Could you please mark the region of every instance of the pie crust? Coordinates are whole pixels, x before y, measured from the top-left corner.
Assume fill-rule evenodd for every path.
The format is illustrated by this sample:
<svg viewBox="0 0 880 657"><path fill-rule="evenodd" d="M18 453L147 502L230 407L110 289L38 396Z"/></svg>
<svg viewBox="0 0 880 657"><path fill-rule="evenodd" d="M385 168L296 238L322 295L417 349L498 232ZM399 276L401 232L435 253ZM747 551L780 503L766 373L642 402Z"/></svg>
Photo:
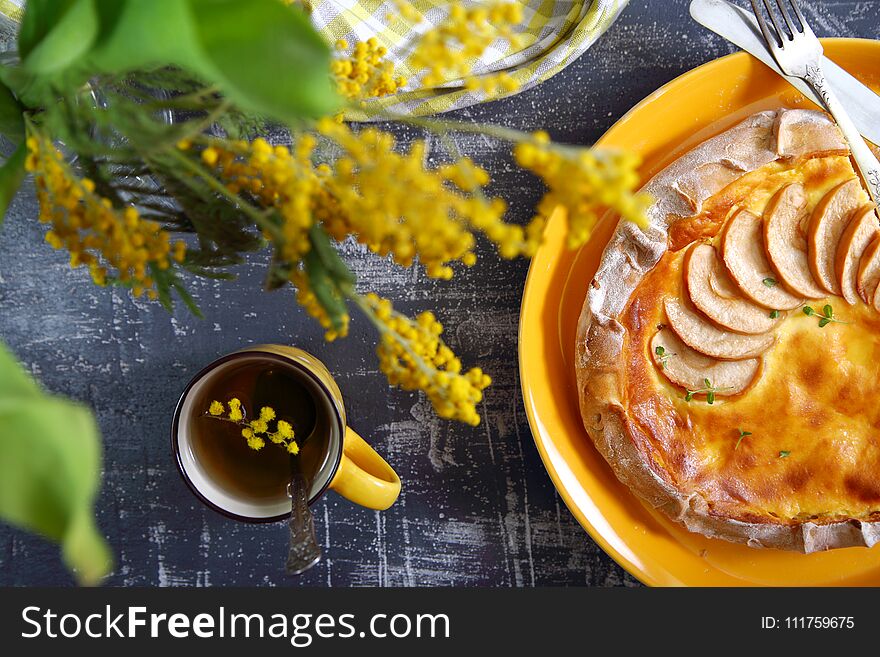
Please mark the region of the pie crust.
<svg viewBox="0 0 880 657"><path fill-rule="evenodd" d="M577 384L584 427L620 480L651 505L694 532L750 545L809 552L880 543L880 409L875 390L880 377L880 314L876 309L880 220L864 218L870 198L860 187L854 195L851 181L857 180L843 136L824 112L784 109L758 113L686 153L649 181L644 190L654 198L646 229L621 221L606 248L587 295L579 321L576 349ZM843 276L850 303L828 291L818 300L808 292L841 287L828 276ZM764 271L763 283L781 293L761 295L745 265ZM789 286L786 281L809 283L805 276L817 268L823 279L807 290ZM724 242L734 239L759 239L765 253ZM836 321L819 326L828 304ZM782 298L786 308L767 309L767 301ZM847 233L849 221L861 222ZM839 251L842 264L833 266Z"/></svg>

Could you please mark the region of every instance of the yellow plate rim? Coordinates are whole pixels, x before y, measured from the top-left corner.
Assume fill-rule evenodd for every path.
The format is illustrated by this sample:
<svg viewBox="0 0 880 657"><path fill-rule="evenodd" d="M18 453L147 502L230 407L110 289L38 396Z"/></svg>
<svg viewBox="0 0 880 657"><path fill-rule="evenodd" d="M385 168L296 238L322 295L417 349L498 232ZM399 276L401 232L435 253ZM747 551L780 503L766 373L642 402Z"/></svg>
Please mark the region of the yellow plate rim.
<svg viewBox="0 0 880 657"><path fill-rule="evenodd" d="M530 340L528 322L532 306L537 303L537 297L551 288L536 282L535 264L542 252L551 247L544 243L534 256L528 270L520 308L520 319L518 329L518 347L520 386L526 413L533 438L543 463L557 491L570 511L589 535L615 562L640 581L649 586L688 585L667 572L665 577L638 565L632 557L625 555L607 540L604 532L591 521L583 509L583 505L593 504L589 491L578 485L575 474L571 473L567 484L556 465L567 466L564 461L556 462L551 451L557 452L552 440L546 438L540 424L540 413L531 394L531 375L526 369L522 346L531 340L540 346L548 344L547 335ZM593 146L600 147L622 126L630 120L632 116L642 112L658 98L677 91L695 77L706 73L716 68L722 69L745 60L758 61L746 52L741 51L712 60L683 73L654 91L634 106L612 125ZM880 41L860 38L823 38L822 42L828 46L844 47L869 44L880 52ZM563 221L558 211L548 219L548 230L552 222ZM535 319L542 316L536 310ZM585 431L582 438L589 441ZM671 144L674 150L678 144ZM626 494L633 495L630 491L626 490Z"/></svg>

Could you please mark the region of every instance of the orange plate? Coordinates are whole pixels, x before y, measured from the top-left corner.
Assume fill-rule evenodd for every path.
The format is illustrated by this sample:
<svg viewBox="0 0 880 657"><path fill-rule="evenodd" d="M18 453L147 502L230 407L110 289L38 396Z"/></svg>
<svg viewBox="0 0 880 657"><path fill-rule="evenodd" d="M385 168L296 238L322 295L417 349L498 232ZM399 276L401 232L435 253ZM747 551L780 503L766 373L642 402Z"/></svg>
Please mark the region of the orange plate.
<svg viewBox="0 0 880 657"><path fill-rule="evenodd" d="M623 567L647 585L752 586L880 585L880 549L851 548L810 555L755 549L693 534L642 504L616 477L591 442L582 425L576 391L573 356L577 322L587 288L616 222L602 221L590 242L578 251L567 251L564 245L565 218L558 212L548 223L545 242L533 259L525 287L521 313L519 358L524 399L530 425L545 466L568 507L594 540ZM596 145L626 149L643 156L643 181L694 145L722 131L753 112L783 106L812 108L812 104L764 65L743 52L705 64L677 78L640 103L611 128ZM856 39L825 39L826 55L874 89L880 89L880 42Z"/></svg>

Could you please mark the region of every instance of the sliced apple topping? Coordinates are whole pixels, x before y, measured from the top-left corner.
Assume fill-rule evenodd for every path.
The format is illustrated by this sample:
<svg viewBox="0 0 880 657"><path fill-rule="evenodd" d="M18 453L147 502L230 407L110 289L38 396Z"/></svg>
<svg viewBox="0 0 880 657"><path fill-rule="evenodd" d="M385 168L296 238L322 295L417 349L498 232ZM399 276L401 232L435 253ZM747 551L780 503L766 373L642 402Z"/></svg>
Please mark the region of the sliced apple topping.
<svg viewBox="0 0 880 657"><path fill-rule="evenodd" d="M741 210L728 220L723 231L721 241L721 252L724 263L729 273L745 296L768 309L789 310L799 307L804 297L797 296L788 291L773 270L767 258L764 241L763 220L750 212Z"/></svg>
<svg viewBox="0 0 880 657"><path fill-rule="evenodd" d="M758 334L765 333L773 328L780 320L771 317L768 311L740 295L738 288L728 274L714 247L704 243L697 243L687 253L684 263L685 280L689 296L694 305L708 317L722 328L748 334Z"/></svg>
<svg viewBox="0 0 880 657"><path fill-rule="evenodd" d="M859 299L858 286L859 264L868 247L880 233L880 224L872 204L859 209L844 231L839 242L835 262L835 270L840 287L842 295L849 305L854 305Z"/></svg>
<svg viewBox="0 0 880 657"><path fill-rule="evenodd" d="M810 216L805 190L801 184L795 183L783 187L771 200L764 213L764 241L769 260L778 277L786 286L796 294L811 299L821 299L828 295L817 285L810 271L806 234Z"/></svg>
<svg viewBox="0 0 880 657"><path fill-rule="evenodd" d="M722 360L740 360L754 358L766 351L774 344L775 338L772 334L750 335L725 331L687 307L678 298L667 298L664 305L670 326L682 341L693 349L705 355Z"/></svg>
<svg viewBox="0 0 880 657"><path fill-rule="evenodd" d="M862 256L859 266L857 281L857 289L859 294L864 301L869 304L873 304L875 300L875 294L880 284L880 237L876 237L873 241L867 248Z"/></svg>
<svg viewBox="0 0 880 657"><path fill-rule="evenodd" d="M842 152L848 150L848 145L842 133L835 123L824 113L811 110L782 110L776 126L777 148L780 155L784 157L798 157L810 154L830 152Z"/></svg>
<svg viewBox="0 0 880 657"><path fill-rule="evenodd" d="M687 390L700 390L708 380L719 396L731 396L741 393L749 387L758 375L761 365L761 360L756 358L744 360L726 361L708 357L692 349L682 342L675 333L668 328L664 328L654 335L650 345L651 353L655 363L669 381Z"/></svg>
<svg viewBox="0 0 880 657"><path fill-rule="evenodd" d="M836 275L835 265L838 245L845 230L856 211L864 204L864 193L858 179L854 178L837 186L824 196L813 212L809 225L807 235L810 270L817 284L829 293L841 295L842 291Z"/></svg>

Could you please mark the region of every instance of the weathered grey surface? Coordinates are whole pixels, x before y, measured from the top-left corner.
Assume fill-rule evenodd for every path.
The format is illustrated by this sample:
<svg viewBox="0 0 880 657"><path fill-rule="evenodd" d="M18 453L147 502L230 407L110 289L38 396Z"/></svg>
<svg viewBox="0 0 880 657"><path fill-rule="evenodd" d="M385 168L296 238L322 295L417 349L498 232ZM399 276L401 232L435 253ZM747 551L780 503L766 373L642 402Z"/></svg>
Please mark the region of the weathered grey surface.
<svg viewBox="0 0 880 657"><path fill-rule="evenodd" d="M527 262L503 262L482 247L480 267L459 273L452 283L431 282L419 270L400 270L349 245L345 254L366 288L391 297L408 313L432 307L449 329L448 340L467 363L479 363L496 379L481 409L484 422L477 430L437 421L419 396L388 389L375 369L372 329L356 317L350 339L330 345L322 343L320 330L297 307L289 290L268 295L259 291L266 260L254 257L234 285L192 280L191 287L207 316L199 322L180 310L171 318L159 307L131 300L119 292L91 287L84 272L69 272L62 257L42 243L32 191L16 199L0 237L0 335L48 389L82 400L96 409L106 441L105 479L99 506L100 523L116 551L117 567L108 582L115 585L292 585L374 586L381 585L636 585L579 527L556 494L535 449L522 406L516 360L518 311ZM330 493L315 508L326 559L307 575L293 582L283 575L287 535L285 526L250 526L228 521L200 505L181 482L170 455L168 429L177 396L193 372L217 356L258 341L292 343L320 356L337 376L347 400L350 422L395 465L405 483L399 503L385 514L363 510ZM689 21L686 0L634 1L598 45L552 81L518 97L460 112L457 118L500 123L527 130L546 128L559 140L591 144L634 103L684 71L734 49ZM51 585L70 582L53 545L18 531L0 526L0 585ZM514 217L523 222L542 191L537 181L512 167L508 153L485 139L470 137L459 144L495 175L495 192L510 201ZM819 34L880 37L879 0L812 2L807 14Z"/></svg>

